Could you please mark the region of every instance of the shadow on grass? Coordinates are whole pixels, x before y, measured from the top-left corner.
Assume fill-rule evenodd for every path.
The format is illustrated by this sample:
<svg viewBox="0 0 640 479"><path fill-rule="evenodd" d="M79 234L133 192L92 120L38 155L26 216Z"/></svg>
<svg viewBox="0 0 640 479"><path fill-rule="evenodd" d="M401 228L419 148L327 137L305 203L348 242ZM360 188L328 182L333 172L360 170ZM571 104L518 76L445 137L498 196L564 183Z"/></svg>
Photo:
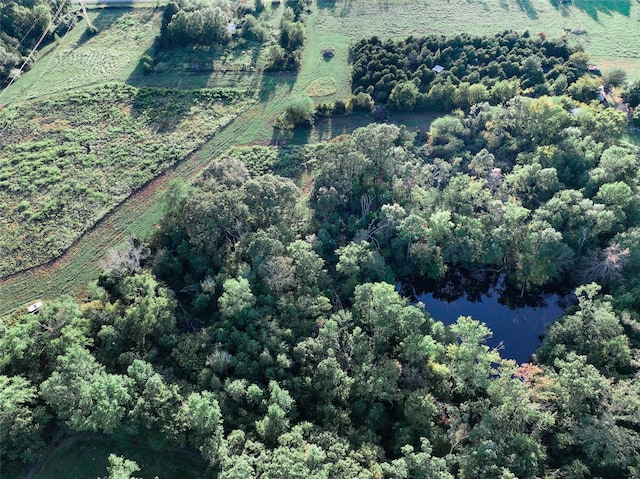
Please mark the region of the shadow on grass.
<svg viewBox="0 0 640 479"><path fill-rule="evenodd" d="M318 0L317 5L320 10L326 9L331 10L335 8L337 1L338 0Z"/></svg>
<svg viewBox="0 0 640 479"><path fill-rule="evenodd" d="M137 87L157 87L187 89L209 88L213 86L218 87L247 88L259 74L255 67L260 53L260 44L254 42L253 48L249 49L251 53L248 64L241 66L230 66L224 63L224 55L230 52L247 52L243 46L232 47L215 45L209 46L190 46L165 48L160 45L158 37L155 42L141 57L134 70L127 80L127 83Z"/></svg>
<svg viewBox="0 0 640 479"><path fill-rule="evenodd" d="M259 101L262 103L266 103L278 96L290 94L293 88L297 78L297 73L265 73L262 78L259 93Z"/></svg>
<svg viewBox="0 0 640 479"><path fill-rule="evenodd" d="M277 146L282 145L301 145L311 142L329 141L341 135L350 135L357 129L375 122L372 115L364 113L355 113L348 115L335 115L317 118L312 126L295 128L291 130L275 129L270 143ZM432 122L441 116L437 113L428 112L424 113L394 113L388 118L388 123L406 127L408 131L428 131Z"/></svg>
<svg viewBox="0 0 640 479"><path fill-rule="evenodd" d="M186 454L185 451L169 447L154 447L149 444L141 444L92 435L80 436L67 438L55 451L35 477L39 479L62 479L72 477L103 477L108 465L108 456L112 453L123 456L137 463L144 477L169 477L177 479L212 479L213 475L207 468L206 462L197 454Z"/></svg>
<svg viewBox="0 0 640 479"><path fill-rule="evenodd" d="M550 3L558 10L564 11L573 6L589 15L593 20L598 21L600 13L608 15L618 14L629 17L631 12L631 7L633 0L564 0L550 0Z"/></svg>
<svg viewBox="0 0 640 479"><path fill-rule="evenodd" d="M101 32L110 29L124 14L132 12L133 8L126 6L116 6L118 7L102 8L101 7L99 15L92 21L93 26L97 29L97 32L91 33L87 25L87 27L78 41L75 46L76 48L80 47L96 36Z"/></svg>
<svg viewBox="0 0 640 479"><path fill-rule="evenodd" d="M526 14L529 18L534 19L534 20L538 18L538 15L533 5L532 4L531 0L516 0L516 3L520 9L521 10L526 13Z"/></svg>

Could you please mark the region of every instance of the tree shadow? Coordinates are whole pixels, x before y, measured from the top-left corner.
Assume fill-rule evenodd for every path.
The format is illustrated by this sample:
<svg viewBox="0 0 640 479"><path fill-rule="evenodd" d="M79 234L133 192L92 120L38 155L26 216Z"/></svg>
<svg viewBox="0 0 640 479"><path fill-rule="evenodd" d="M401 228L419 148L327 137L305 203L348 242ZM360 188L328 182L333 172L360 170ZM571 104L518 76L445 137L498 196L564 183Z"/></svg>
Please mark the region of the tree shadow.
<svg viewBox="0 0 640 479"><path fill-rule="evenodd" d="M593 20L598 21L600 14L611 15L618 14L629 17L631 13L631 7L633 0L609 0L605 1L583 0L573 0L569 1L565 0L550 0L551 4L557 9L561 10L566 10L573 6L589 15Z"/></svg>
<svg viewBox="0 0 640 479"><path fill-rule="evenodd" d="M206 47L198 46L191 46L162 48L157 38L154 43L140 59L138 64L127 80L128 84L139 87L143 86L188 89L208 88L213 86L234 88L248 86L259 73L255 66L260 54L260 46L256 45L248 51L252 52L246 65L229 64L222 59L230 53L247 52L239 46L228 46L214 45Z"/></svg>
<svg viewBox="0 0 640 479"><path fill-rule="evenodd" d="M516 0L516 3L520 9L520 10L524 11L529 18L533 19L537 19L538 15L533 5L532 4L531 0Z"/></svg>
<svg viewBox="0 0 640 479"><path fill-rule="evenodd" d="M326 9L327 10L334 10L337 2L337 0L317 0L317 5L320 10Z"/></svg>
<svg viewBox="0 0 640 479"><path fill-rule="evenodd" d="M297 72L279 72L277 73L267 73L263 74L260 86L259 95L259 101L262 103L266 103L278 95L291 93L295 84L297 77Z"/></svg>
<svg viewBox="0 0 640 479"><path fill-rule="evenodd" d="M142 87L137 92L131 104L131 116L134 118L144 117L149 126L155 133L164 134L170 133L178 128L182 120L190 114L192 108L198 101L198 93L189 91L170 89L146 87Z"/></svg>
<svg viewBox="0 0 640 479"><path fill-rule="evenodd" d="M96 18L92 22L93 26L97 29L97 33L91 33L87 27L78 41L76 42L75 47L77 48L85 44L101 32L109 29L125 14L133 11L133 7L127 6L107 7L100 8L100 12Z"/></svg>

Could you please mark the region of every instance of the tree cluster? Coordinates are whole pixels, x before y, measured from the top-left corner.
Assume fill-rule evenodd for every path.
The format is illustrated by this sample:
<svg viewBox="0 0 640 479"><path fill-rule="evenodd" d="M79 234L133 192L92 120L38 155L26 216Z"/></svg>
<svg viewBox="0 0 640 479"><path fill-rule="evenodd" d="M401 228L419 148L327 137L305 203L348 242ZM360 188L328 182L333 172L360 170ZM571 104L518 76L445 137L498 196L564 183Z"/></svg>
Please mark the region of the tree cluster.
<svg viewBox="0 0 640 479"><path fill-rule="evenodd" d="M194 185L172 182L165 195L166 214L148 247L136 239L114 255L81 306L66 297L45 304L39 314L22 316L0 334L0 429L3 461L32 462L57 426L70 432L95 431L132 440L147 440L196 449L220 478L289 477L417 478L636 478L640 467L640 393L635 356L640 339L635 284L640 261L637 206L638 150L617 141L626 121L615 112L565 99L516 97L502 106L478 105L466 116L447 116L433 122L426 143L395 125L372 125L332 141L285 151L253 146L217 160ZM484 343L491 333L484 324L464 316L448 328L399 294L394 283L407 275L438 277L448 268L478 267L502 270L514 285L536 288L568 273L586 284L577 288L578 304L549 330L543 346L529 364L517 365ZM271 174L279 164L314 180L305 193L292 179ZM114 456L110 470L135 471L134 465ZM240 158L262 175L252 176Z"/></svg>
<svg viewBox="0 0 640 479"><path fill-rule="evenodd" d="M379 104L387 104L401 111L425 110L449 111L453 108L467 109L471 105L485 101L503 102L517 95L540 96L547 94L561 95L580 78L588 68L588 56L582 52L572 50L564 40L531 37L527 31L522 35L510 30L496 35L480 37L464 34L448 37L432 35L418 38L410 37L404 40L380 40L376 37L356 43L353 47L352 87L354 94L367 93ZM441 72L434 72L436 65L445 69ZM595 98L599 81L590 99Z"/></svg>
<svg viewBox="0 0 640 479"><path fill-rule="evenodd" d="M56 33L62 34L75 23L76 19L75 15L69 12L67 4L59 1L33 0L12 0L0 3L0 86L7 84L18 72L19 67L24 63L27 70L32 66L33 58L28 61L29 55L42 36L43 40L41 46L53 40Z"/></svg>
<svg viewBox="0 0 640 479"><path fill-rule="evenodd" d="M284 13L280 23L280 33L278 43L270 47L267 52L265 71L284 71L297 70L300 66L302 51L306 37L305 18L308 12L309 0L287 0Z"/></svg>
<svg viewBox="0 0 640 479"><path fill-rule="evenodd" d="M551 469L571 478L579 471L605 477L634 477L637 465L640 389L631 377L630 349L618 315L592 285L579 290L580 306L552 336L539 364L517 365L483 344L491 332L480 323L464 316L448 329L399 295L392 283L347 281L348 276L375 277L375 250L353 244L341 249L336 271L313 249L313 238L295 239L306 227L302 210L283 217L302 193L286 180L268 176L263 181L237 173L239 165L229 162L191 191L176 183L169 190L168 215L156 244L156 257L138 274L107 271L82 308L66 297L45 305L39 315L26 315L2 335L2 454L11 461L35 459L52 425L59 424L70 432L92 431L195 448L222 478L283 477L415 477L542 478ZM210 225L209 233L221 231L208 245L195 238L208 224L204 217L193 230L175 229L186 212L197 204L210 210L228 208L210 200L234 193L238 207L229 214L237 219L235 226ZM607 344L569 334L570 327L584 330L584 321L609 340ZM148 268L175 280L171 289L158 281ZM111 458L111 471L126 464L123 459ZM253 202L259 197L266 205L260 210ZM337 300L333 288L339 288L344 303ZM617 362L602 361L613 351ZM209 257L216 246L226 249Z"/></svg>
<svg viewBox="0 0 640 479"><path fill-rule="evenodd" d="M160 46L208 45L229 43L231 37L229 26L233 13L230 2L226 0L219 0L198 3L188 0L184 0L179 3L171 2L165 7L159 40Z"/></svg>

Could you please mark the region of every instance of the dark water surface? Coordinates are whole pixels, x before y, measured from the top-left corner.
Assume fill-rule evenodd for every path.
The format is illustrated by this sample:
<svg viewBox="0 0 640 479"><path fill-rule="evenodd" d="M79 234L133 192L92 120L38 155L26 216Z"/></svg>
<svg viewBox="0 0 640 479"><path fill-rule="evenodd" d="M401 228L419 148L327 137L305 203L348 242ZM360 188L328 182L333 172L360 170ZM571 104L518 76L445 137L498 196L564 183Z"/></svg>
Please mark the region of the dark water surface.
<svg viewBox="0 0 640 479"><path fill-rule="evenodd" d="M505 285L503 276L491 273L457 271L441 281L425 281L406 283L402 284L402 290L416 301L424 302L425 308L434 319L449 325L455 322L459 316L470 316L474 319L484 323L492 330L494 336L486 342L491 347L499 347L502 358L514 359L519 363L526 362L540 345L545 326L552 323L565 313L566 308L575 302L575 297L571 291L558 288L533 295L526 294L521 297L521 292L511 289Z"/></svg>

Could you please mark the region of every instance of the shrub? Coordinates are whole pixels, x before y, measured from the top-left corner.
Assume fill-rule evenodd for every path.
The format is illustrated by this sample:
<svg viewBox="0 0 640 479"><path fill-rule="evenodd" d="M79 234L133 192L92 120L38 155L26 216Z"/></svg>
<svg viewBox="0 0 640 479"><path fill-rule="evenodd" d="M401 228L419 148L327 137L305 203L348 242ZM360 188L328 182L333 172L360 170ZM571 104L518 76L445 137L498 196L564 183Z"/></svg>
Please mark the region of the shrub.
<svg viewBox="0 0 640 479"><path fill-rule="evenodd" d="M370 95L366 93L361 92L356 95L351 95L347 100L345 107L347 112L353 112L351 111L362 112L371 112L374 106L374 102Z"/></svg>
<svg viewBox="0 0 640 479"><path fill-rule="evenodd" d="M398 111L413 111L419 94L418 88L414 82L409 81L407 82L398 83L393 89L389 97L389 104Z"/></svg>
<svg viewBox="0 0 640 479"><path fill-rule="evenodd" d="M334 103L333 109L333 113L337 115L342 115L346 113L346 109L345 102L341 100L336 100Z"/></svg>
<svg viewBox="0 0 640 479"><path fill-rule="evenodd" d="M334 111L334 104L328 102L324 102L317 105L315 111L316 109L316 114L320 116L330 116Z"/></svg>
<svg viewBox="0 0 640 479"><path fill-rule="evenodd" d="M314 109L313 100L307 96L300 96L293 99L285 109L278 126L285 128L289 128L307 125L311 124L313 119Z"/></svg>

